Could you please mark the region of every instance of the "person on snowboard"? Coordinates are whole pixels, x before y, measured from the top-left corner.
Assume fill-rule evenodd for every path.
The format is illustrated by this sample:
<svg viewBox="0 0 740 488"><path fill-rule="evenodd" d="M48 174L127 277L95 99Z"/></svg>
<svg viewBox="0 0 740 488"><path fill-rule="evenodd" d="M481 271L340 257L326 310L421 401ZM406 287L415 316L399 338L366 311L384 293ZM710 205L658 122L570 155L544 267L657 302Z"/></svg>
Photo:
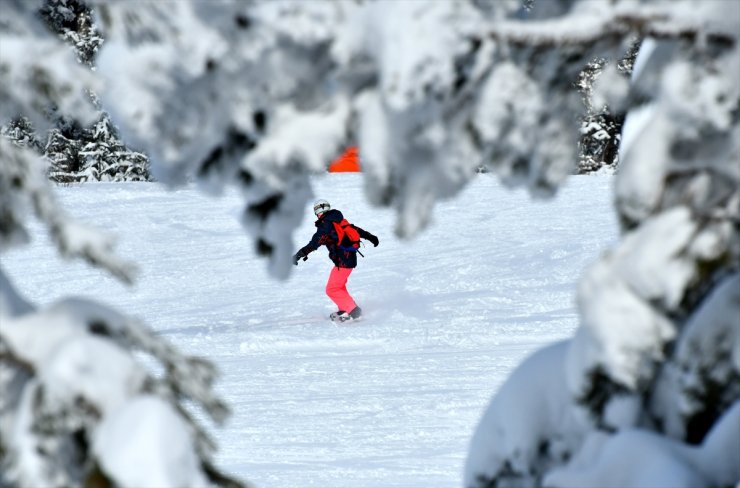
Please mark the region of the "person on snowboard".
<svg viewBox="0 0 740 488"><path fill-rule="evenodd" d="M348 278L357 264L357 256L360 238L370 241L374 247L378 246L379 240L376 236L346 221L340 211L332 208L328 202L320 199L315 202L313 207L317 220L315 224L317 229L310 242L296 253L293 257L294 265L298 264L299 259L307 260L307 255L324 245L329 249L329 257L335 265L330 274L326 287L326 292L329 297L337 306L338 310L330 315L331 320L341 322L358 319L362 315L362 310L355 302L347 290L346 285Z"/></svg>

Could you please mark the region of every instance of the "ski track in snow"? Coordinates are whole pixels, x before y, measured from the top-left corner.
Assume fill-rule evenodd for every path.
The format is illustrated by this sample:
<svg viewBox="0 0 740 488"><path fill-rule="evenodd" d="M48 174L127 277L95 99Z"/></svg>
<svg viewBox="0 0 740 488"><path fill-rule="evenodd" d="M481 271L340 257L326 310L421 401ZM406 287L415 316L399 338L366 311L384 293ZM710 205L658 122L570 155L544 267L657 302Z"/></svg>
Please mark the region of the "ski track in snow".
<svg viewBox="0 0 740 488"><path fill-rule="evenodd" d="M338 325L325 318L334 308L323 291L331 266L323 247L299 265L286 283L271 280L238 219L244 208L235 191L214 200L192 188L170 191L157 184L111 183L58 188L61 201L74 216L120 237L117 250L140 266L138 283L130 289L83 263L60 260L50 246L46 232L34 223L32 244L4 255L3 266L20 291L41 306L67 295L89 296L141 317L185 352L209 357L223 374L217 388L235 411L225 428L214 430L220 446L216 462L260 487L460 487L469 439L491 396L524 357L545 344L571 336L578 322L574 301L577 280L583 268L616 241L617 227L611 206L613 178L608 176L574 176L552 201L533 200L522 191L505 190L491 175L478 176L458 198L437 205L432 226L412 241L400 241L393 235L394 213L369 206L363 199L360 175L334 174L314 179L315 196L326 199L350 221L379 236L380 247L368 246L347 286L367 315L362 322ZM309 201L304 222L295 234L295 250L309 241L314 229Z"/></svg>

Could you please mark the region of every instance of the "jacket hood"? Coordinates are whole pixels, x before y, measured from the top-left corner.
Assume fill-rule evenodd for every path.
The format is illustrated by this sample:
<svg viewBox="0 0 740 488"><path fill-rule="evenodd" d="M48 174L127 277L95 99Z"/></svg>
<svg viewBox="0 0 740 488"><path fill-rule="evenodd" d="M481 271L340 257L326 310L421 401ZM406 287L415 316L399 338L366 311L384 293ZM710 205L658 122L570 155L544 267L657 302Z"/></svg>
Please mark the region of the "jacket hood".
<svg viewBox="0 0 740 488"><path fill-rule="evenodd" d="M336 222L341 222L343 219L343 215L340 211L336 209L332 209L324 213L321 218L317 219L317 224L323 221Z"/></svg>

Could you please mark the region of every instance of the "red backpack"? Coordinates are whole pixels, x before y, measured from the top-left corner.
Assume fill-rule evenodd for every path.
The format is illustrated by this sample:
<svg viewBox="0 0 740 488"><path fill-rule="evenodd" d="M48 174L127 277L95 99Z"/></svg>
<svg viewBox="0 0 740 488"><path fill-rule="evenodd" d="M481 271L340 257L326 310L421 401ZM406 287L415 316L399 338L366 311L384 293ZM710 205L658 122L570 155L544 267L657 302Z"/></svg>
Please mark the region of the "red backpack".
<svg viewBox="0 0 740 488"><path fill-rule="evenodd" d="M333 222L334 227L338 237L338 247L343 250L346 251L358 252L360 245L360 236L358 231L345 219L340 222Z"/></svg>

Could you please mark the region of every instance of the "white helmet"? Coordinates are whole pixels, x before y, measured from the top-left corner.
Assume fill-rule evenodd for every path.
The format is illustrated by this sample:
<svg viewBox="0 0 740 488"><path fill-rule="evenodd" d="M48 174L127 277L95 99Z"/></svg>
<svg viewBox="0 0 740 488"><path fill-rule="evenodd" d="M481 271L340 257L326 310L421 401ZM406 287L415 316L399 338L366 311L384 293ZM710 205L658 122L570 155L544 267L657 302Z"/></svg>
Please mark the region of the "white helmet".
<svg viewBox="0 0 740 488"><path fill-rule="evenodd" d="M314 201L314 205L313 208L314 212L317 217L326 212L330 210L331 210L331 205L325 200L321 199Z"/></svg>

